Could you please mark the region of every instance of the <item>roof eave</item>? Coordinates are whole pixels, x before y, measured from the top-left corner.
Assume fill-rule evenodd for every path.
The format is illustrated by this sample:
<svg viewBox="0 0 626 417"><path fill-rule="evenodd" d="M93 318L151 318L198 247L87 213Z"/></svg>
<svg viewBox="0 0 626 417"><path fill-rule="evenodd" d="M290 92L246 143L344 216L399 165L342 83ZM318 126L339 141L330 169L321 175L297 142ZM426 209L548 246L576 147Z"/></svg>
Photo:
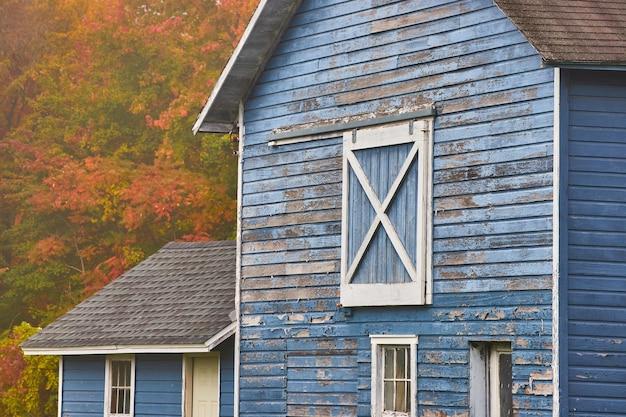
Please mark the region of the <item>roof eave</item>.
<svg viewBox="0 0 626 417"><path fill-rule="evenodd" d="M557 67L568 69L576 69L599 70L605 70L626 71L626 62L616 61L582 61L559 59L544 59L543 60L544 65L548 66Z"/></svg>
<svg viewBox="0 0 626 417"><path fill-rule="evenodd" d="M291 18L302 0L261 0L234 52L222 72L213 90L192 129L195 135L199 132L208 133L228 133L234 130L240 101L244 99L270 55Z"/></svg>
<svg viewBox="0 0 626 417"><path fill-rule="evenodd" d="M56 356L95 355L120 354L159 353L198 353L209 352L235 333L237 325L237 323L233 322L217 333L204 343L186 344L139 345L105 345L83 346L51 347L22 347L24 355L29 356L49 355Z"/></svg>

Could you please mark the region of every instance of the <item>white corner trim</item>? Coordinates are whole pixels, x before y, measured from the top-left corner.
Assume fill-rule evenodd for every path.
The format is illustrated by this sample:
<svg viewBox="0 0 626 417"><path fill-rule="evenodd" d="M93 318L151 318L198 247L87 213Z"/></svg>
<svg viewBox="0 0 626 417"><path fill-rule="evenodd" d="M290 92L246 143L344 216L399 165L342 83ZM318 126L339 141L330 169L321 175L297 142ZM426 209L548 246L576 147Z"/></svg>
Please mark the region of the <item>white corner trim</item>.
<svg viewBox="0 0 626 417"><path fill-rule="evenodd" d="M386 345L410 345L411 400L411 409L409 415L411 417L417 417L417 356L418 336L414 335L370 335L371 347L371 417L382 417L382 391L381 382L379 378L382 373L381 364L379 363L380 347Z"/></svg>
<svg viewBox="0 0 626 417"><path fill-rule="evenodd" d="M240 327L241 313L240 309L241 297L241 271L242 225L241 220L242 216L243 186L243 158L245 135L245 122L244 124L245 107L244 102L240 100L238 117L239 125L238 164L237 195L237 214L236 247L236 286L235 299L236 321L234 355L234 380L233 411L234 417L239 417L239 412L240 386L239 382L240 376L240 352L241 334Z"/></svg>
<svg viewBox="0 0 626 417"><path fill-rule="evenodd" d="M553 382L553 417L560 417L560 382L559 373L560 343L559 345L560 333L560 316L559 312L560 306L560 286L559 282L560 278L560 206L561 202L560 189L561 185L560 182L561 160L560 149L561 139L560 135L561 123L560 119L561 115L561 71L557 66L554 70L554 108L553 113L554 117L553 124L553 217L552 221L553 227L553 249L552 253L553 259L552 315L552 339L553 347L552 360Z"/></svg>
<svg viewBox="0 0 626 417"><path fill-rule="evenodd" d="M58 376L58 414L57 412L58 417L62 417L63 395L63 373L64 359L62 355L59 359Z"/></svg>
<svg viewBox="0 0 626 417"><path fill-rule="evenodd" d="M206 116L213 105L215 99L221 90L227 78L239 57L240 53L258 22L259 18L267 4L269 0L261 0L244 32L244 33L237 46L219 77L214 88L205 105L193 126L192 130L194 134L197 134Z"/></svg>

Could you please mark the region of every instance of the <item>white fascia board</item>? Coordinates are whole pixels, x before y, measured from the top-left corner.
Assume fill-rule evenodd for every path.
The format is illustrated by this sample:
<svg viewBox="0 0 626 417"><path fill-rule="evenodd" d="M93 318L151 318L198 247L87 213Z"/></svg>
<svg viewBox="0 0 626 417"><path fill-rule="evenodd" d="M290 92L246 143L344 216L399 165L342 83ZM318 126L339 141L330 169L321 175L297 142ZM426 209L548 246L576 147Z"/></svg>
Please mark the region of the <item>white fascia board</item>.
<svg viewBox="0 0 626 417"><path fill-rule="evenodd" d="M210 351L226 339L235 333L236 323L232 323L205 342L200 344L170 345L117 345L99 346L77 347L45 348L21 348L26 356L46 355L66 356L77 355L127 354L148 353L201 353Z"/></svg>
<svg viewBox="0 0 626 417"><path fill-rule="evenodd" d="M221 91L227 78L228 78L240 55L241 51L247 42L261 15L269 0L261 0L244 32L244 33L237 46L219 77L214 88L205 105L193 126L192 130L194 134L197 134L201 127L209 111L212 107L216 98Z"/></svg>
<svg viewBox="0 0 626 417"><path fill-rule="evenodd" d="M207 347L207 352L212 350L226 339L235 334L237 326L237 322L232 322L232 323L219 332L210 339L203 344Z"/></svg>
<svg viewBox="0 0 626 417"><path fill-rule="evenodd" d="M58 355L62 356L79 355L123 354L148 353L197 353L210 351L204 344L190 344L188 345L118 345L100 346L78 347L46 348L23 348L24 354L28 356L43 355Z"/></svg>

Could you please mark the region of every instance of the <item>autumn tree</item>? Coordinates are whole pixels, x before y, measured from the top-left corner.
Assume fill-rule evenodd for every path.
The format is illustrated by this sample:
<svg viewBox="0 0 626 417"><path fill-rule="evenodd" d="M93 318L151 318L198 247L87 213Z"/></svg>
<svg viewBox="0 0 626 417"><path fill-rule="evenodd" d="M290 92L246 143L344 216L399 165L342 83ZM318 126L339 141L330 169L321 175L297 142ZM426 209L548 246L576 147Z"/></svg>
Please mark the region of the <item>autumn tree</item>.
<svg viewBox="0 0 626 417"><path fill-rule="evenodd" d="M0 6L0 172L0 333L5 332L1 344L15 339L21 322L43 326L171 240L208 240L233 238L236 219L236 136L191 135L191 125L256 5L254 0L199 1L195 0L88 0L8 0ZM18 385L19 378L27 374L42 382L41 376L25 359L3 365L17 374L10 386L0 386L0 398L9 398L31 385ZM32 415L23 410L1 415ZM53 414L48 409L40 417Z"/></svg>

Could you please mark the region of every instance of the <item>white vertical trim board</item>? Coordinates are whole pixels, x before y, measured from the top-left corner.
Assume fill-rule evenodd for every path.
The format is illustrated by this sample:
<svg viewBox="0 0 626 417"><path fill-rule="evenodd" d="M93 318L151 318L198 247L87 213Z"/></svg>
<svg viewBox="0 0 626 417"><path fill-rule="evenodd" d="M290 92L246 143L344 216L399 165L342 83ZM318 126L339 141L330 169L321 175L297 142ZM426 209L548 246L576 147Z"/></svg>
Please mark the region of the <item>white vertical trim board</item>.
<svg viewBox="0 0 626 417"><path fill-rule="evenodd" d="M475 344L470 344L470 383L469 387L470 409L470 417L484 417L488 416L488 406L489 396L487 390L486 382L488 379L488 374L486 365L487 361L488 349L486 343L479 343Z"/></svg>
<svg viewBox="0 0 626 417"><path fill-rule="evenodd" d="M553 381L553 417L560 417L560 386L559 369L560 346L559 342L560 332L560 316L559 312L560 304L560 287L559 283L560 275L560 206L561 202L560 193L560 181L561 159L560 151L561 137L560 133L561 123L560 118L561 96L560 92L561 86L561 71L558 67L554 69L554 99L553 143L553 217L552 221L553 227L553 249L552 253L553 259L552 266L553 279L552 300L552 336L553 350L552 359Z"/></svg>
<svg viewBox="0 0 626 417"><path fill-rule="evenodd" d="M57 413L58 417L62 417L63 395L63 380L64 376L63 373L64 361L64 357L60 355L59 359L58 374L58 411Z"/></svg>
<svg viewBox="0 0 626 417"><path fill-rule="evenodd" d="M417 353L418 337L414 335L370 335L371 347L371 417L383 417L383 392L382 379L383 375L382 362L382 346L389 345L410 346L410 378L411 382L410 403L410 412L406 416L413 417L417 417ZM402 417L403 413L396 413L397 417Z"/></svg>
<svg viewBox="0 0 626 417"><path fill-rule="evenodd" d="M341 287L341 305L349 306L422 305L432 301L432 212L432 119L423 119L406 121L345 132L343 136L342 240ZM411 280L407 283L381 284L353 284L352 280L377 230L381 225L399 257ZM413 263L386 212L397 193L411 165L417 159L418 175L416 249L417 264ZM376 194L353 151L408 143L413 145L385 197L381 199ZM349 219L349 174L351 170L354 174L375 212L374 219L358 249L354 259L348 265Z"/></svg>
<svg viewBox="0 0 626 417"><path fill-rule="evenodd" d="M245 109L243 101L239 102L239 113L238 117L239 131L238 164L237 204L237 220L236 243L236 289L235 298L236 322L234 349L234 383L233 406L234 417L239 417L239 402L240 350L240 346L241 334L240 330L241 314L240 310L241 290L241 264L242 228L241 219L242 215L243 183L243 155L245 135L245 130L244 115Z"/></svg>

